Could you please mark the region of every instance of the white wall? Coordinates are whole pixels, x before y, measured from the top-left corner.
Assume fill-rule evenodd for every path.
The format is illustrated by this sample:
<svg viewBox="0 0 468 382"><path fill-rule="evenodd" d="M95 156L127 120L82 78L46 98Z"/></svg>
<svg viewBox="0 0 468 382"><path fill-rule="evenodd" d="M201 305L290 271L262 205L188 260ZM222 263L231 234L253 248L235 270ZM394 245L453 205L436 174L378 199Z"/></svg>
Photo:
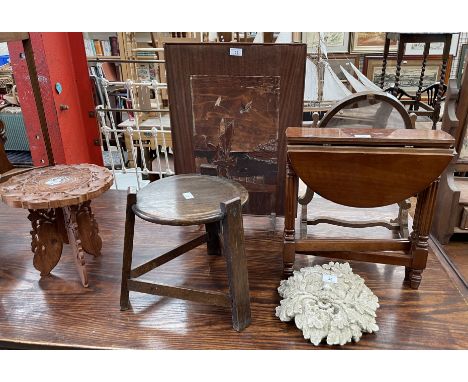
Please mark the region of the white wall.
<svg viewBox="0 0 468 382"><path fill-rule="evenodd" d="M0 43L0 56L4 55L8 55L7 43Z"/></svg>

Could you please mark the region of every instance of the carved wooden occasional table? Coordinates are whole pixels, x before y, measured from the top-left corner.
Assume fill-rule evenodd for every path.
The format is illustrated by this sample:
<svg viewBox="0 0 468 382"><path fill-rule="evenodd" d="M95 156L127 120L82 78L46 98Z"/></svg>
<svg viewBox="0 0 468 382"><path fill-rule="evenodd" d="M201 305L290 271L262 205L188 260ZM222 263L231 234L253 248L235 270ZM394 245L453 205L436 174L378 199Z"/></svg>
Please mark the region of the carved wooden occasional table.
<svg viewBox="0 0 468 382"><path fill-rule="evenodd" d="M79 165L59 165L51 167L39 168L12 178L0 186L0 196L2 201L11 207L28 209L30 213L28 217L32 224L31 234L32 238L31 248L34 254L33 266L41 272L41 276L49 275L60 259L64 242L72 246L78 272L83 286L88 287L88 279L85 264L84 251L98 257L103 243L98 233L98 227L91 210L91 199L96 198L110 188L113 182L112 173L106 168L89 164Z"/></svg>
<svg viewBox="0 0 468 382"><path fill-rule="evenodd" d="M242 206L248 201L248 192L243 186L236 182L216 176L190 174L167 177L149 184L136 193L130 190L127 197L127 205L120 305L122 310L127 310L130 306L129 291L133 291L206 303L231 308L233 328L239 332L250 324L251 317L247 265L245 254L242 215ZM196 290L189 288L157 284L139 280L139 277L206 242L209 255L225 255L229 288L229 294L219 292ZM135 220L135 216L147 221L163 225L181 226L205 224L206 232L170 251L132 269L133 244Z"/></svg>
<svg viewBox="0 0 468 382"><path fill-rule="evenodd" d="M428 238L440 175L450 162L454 154L453 146L454 140L450 134L437 130L341 128L299 128L289 127L287 131L286 202L283 256L283 272L286 277L292 274L296 253L310 254L353 260L406 266L405 278L415 290L419 287L426 264L428 251ZM295 231L299 176L312 191L331 201L345 206L368 208L389 205L417 194L417 202L412 231L409 238L380 240L376 239L296 238Z"/></svg>

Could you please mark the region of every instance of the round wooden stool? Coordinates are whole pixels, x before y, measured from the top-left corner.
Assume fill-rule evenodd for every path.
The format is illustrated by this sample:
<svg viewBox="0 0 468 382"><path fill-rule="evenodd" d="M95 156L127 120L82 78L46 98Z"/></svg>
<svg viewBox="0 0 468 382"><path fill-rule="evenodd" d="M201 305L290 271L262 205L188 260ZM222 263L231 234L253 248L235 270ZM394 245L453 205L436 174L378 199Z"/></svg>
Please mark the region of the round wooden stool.
<svg viewBox="0 0 468 382"><path fill-rule="evenodd" d="M233 326L239 332L250 324L250 305L247 266L245 254L242 215L242 205L246 203L248 196L247 190L237 182L215 176L197 175L176 175L150 183L137 193L129 189L127 204L121 290L121 310L127 310L129 306L129 291L133 291L194 301L209 303L214 305L231 307ZM229 290L229 295L218 292L211 292L144 282L135 279L200 245L207 242L208 254L226 256ZM163 225L184 226L205 224L206 233L160 256L132 269L132 259L135 215L146 221Z"/></svg>
<svg viewBox="0 0 468 382"><path fill-rule="evenodd" d="M98 226L91 209L91 199L97 197L110 188L113 183L112 173L106 168L90 164L60 165L34 169L21 175L17 175L0 185L0 196L2 201L11 207L26 208L30 211L28 218L32 224L32 241L31 248L34 254L33 264L35 268L41 272L41 276L49 275L60 259L64 242L72 246L78 272L83 286L88 287L88 279L85 264L84 251L95 256L100 255L102 241L98 233Z"/></svg>

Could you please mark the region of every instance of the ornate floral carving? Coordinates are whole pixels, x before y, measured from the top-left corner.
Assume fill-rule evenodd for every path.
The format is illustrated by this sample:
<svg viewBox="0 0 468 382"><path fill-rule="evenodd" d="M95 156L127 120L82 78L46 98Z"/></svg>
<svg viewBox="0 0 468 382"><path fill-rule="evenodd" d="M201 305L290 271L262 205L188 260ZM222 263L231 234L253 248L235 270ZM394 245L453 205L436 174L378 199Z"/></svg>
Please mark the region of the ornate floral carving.
<svg viewBox="0 0 468 382"><path fill-rule="evenodd" d="M99 229L93 213L91 207L91 201L87 201L78 205L76 216L76 220L78 224L78 229L80 238L83 249L88 253L95 256L99 256L102 246L102 241L99 235Z"/></svg>
<svg viewBox="0 0 468 382"><path fill-rule="evenodd" d="M33 209L38 209L57 208L80 203L96 197L100 195L110 188L113 182L113 177L111 172L106 168L90 164L80 164L76 165L59 165L48 167L38 168L23 174L17 175L4 183L0 187L0 197L3 202L13 207L19 207Z"/></svg>
<svg viewBox="0 0 468 382"><path fill-rule="evenodd" d="M68 233L70 245L72 246L73 253L75 258L75 263L81 279L83 286L88 287L88 279L85 264L85 258L78 227L77 219L76 214L79 207L75 205L73 206L63 208L63 212L65 223Z"/></svg>
<svg viewBox="0 0 468 382"><path fill-rule="evenodd" d="M32 226L32 230L30 231L32 238L31 245L31 249L34 254L33 264L36 269L40 271L42 276L48 275L58 262L60 260L63 246L63 238L62 234L58 228L58 225L63 225L63 221L56 221L60 218L57 214L55 209L45 209L43 210L29 210L28 218L31 222Z"/></svg>
<svg viewBox="0 0 468 382"><path fill-rule="evenodd" d="M328 345L342 345L352 340L359 341L363 332L371 333L379 330L376 321L376 310L379 306L378 299L366 285L361 277L353 273L348 263L331 263L320 266L308 267L294 272L293 276L286 280L281 281L278 291L283 299L280 306L276 308L276 315L282 321L290 321L294 319L297 327L302 330L305 339L309 339L316 347L325 338ZM323 281L328 277L332 281Z"/></svg>

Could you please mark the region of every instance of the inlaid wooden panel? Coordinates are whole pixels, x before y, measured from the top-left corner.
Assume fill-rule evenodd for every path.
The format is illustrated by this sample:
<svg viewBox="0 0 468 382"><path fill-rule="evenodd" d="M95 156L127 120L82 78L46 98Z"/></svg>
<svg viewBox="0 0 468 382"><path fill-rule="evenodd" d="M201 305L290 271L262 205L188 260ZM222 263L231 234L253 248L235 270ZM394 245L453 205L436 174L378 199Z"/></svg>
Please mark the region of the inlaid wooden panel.
<svg viewBox="0 0 468 382"><path fill-rule="evenodd" d="M168 89L175 156L175 173L192 173L197 171L201 163L217 163L221 173L239 181L251 192L246 212L258 214L283 213L285 146L284 132L287 126L301 126L302 118L306 49L306 44L246 44L236 43L186 44L166 43L165 47ZM231 48L239 48L242 56L231 54Z"/></svg>
<svg viewBox="0 0 468 382"><path fill-rule="evenodd" d="M276 191L276 186L278 167L278 149L280 76L200 76L191 76L192 110L194 117L193 131L195 163L197 172L200 172L200 164L212 164L218 167L218 175L239 181L248 191L268 193Z"/></svg>

